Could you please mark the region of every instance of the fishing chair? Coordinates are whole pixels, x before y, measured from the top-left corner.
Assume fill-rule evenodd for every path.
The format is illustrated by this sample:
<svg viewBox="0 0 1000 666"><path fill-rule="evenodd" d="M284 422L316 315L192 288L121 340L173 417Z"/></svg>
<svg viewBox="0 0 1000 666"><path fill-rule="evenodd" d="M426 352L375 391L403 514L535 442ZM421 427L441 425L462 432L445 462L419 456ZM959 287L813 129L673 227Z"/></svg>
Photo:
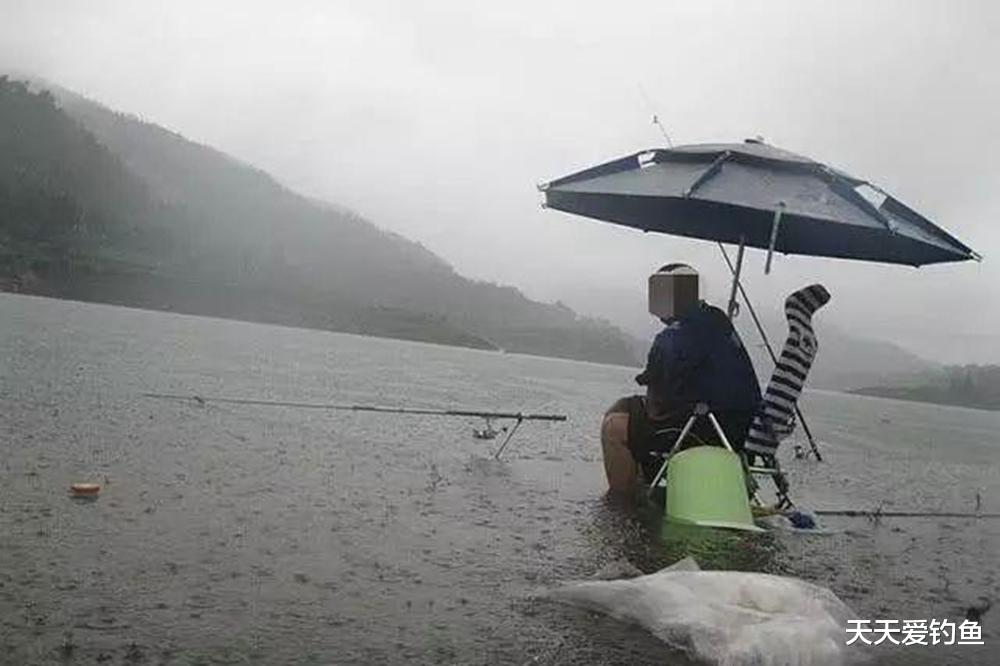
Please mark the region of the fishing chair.
<svg viewBox="0 0 1000 666"><path fill-rule="evenodd" d="M759 454L736 450L715 415L706 403L698 403L693 407L692 412L682 429L670 428L656 431L653 436L666 437L679 432L670 449L661 454L662 462L649 487L650 494L656 492L667 471L671 458L683 449L687 439L697 440L695 445L709 445L717 443L730 452L738 453L743 464L748 495L759 506L760 502L756 496L759 489L755 476L767 476L773 480L778 498L777 508L784 509L793 506L788 494L790 488L786 478L781 470L776 457L772 455L762 456L758 464L751 464L751 460ZM718 441L707 441L692 431L699 419L706 419L713 429Z"/></svg>
<svg viewBox="0 0 1000 666"><path fill-rule="evenodd" d="M697 437L692 431L698 420L704 418L708 420L723 447L731 452L735 451L730 441L715 415L706 403L698 403L693 406L692 411L672 446L666 453L662 454L663 459L658 471L650 484L650 491L655 490L664 476L672 456L681 450L681 446L688 437ZM653 436L664 436L676 431L670 428L655 432Z"/></svg>
<svg viewBox="0 0 1000 666"><path fill-rule="evenodd" d="M794 431L797 403L818 349L818 343L812 327L812 316L830 300L830 294L822 285L814 284L792 293L785 301L785 313L789 329L788 335L763 398L761 408L754 418L744 444L748 470L751 479L755 476L770 476L774 481L778 497L778 508L788 508L793 504L788 496L788 483L779 466L776 454L778 445Z"/></svg>
<svg viewBox="0 0 1000 666"><path fill-rule="evenodd" d="M679 431L675 428L668 428L654 432L655 437L667 437L679 432L670 449L660 455L662 461L656 474L650 483L649 492L651 497L658 492L673 456L681 451L686 441L690 439L696 440L695 445L709 445L717 443L730 452L738 453L743 464L748 496L758 507L761 503L756 494L760 487L755 478L759 476L766 476L772 479L778 498L776 509L786 509L793 505L788 493L790 488L786 478L779 465L776 456L736 450L715 415L706 403L696 403L684 426ZM718 441L708 441L692 431L700 419L706 419L714 431ZM753 459L759 457L759 462Z"/></svg>

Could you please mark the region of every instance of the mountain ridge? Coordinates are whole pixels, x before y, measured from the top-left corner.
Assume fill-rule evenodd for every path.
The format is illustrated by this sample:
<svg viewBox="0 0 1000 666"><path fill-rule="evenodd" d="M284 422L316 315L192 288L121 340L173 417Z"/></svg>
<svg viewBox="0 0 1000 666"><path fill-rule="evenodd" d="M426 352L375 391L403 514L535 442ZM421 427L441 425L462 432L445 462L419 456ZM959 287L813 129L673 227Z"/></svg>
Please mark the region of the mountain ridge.
<svg viewBox="0 0 1000 666"><path fill-rule="evenodd" d="M855 394L934 404L958 406L995 411L1000 411L1000 365L954 365L945 367L927 376L909 379L910 381L889 386L867 386L850 391Z"/></svg>
<svg viewBox="0 0 1000 666"><path fill-rule="evenodd" d="M629 337L606 321L580 316L563 305L533 302L514 288L463 278L448 263L419 244L384 230L336 203L320 202L298 194L261 169L153 123L112 110L58 86L34 79L29 90L17 90L19 84L4 79L1 101L7 114L6 132L0 127L0 145L15 146L24 156L32 151L20 129L32 122L17 106L28 106L75 141L100 145L79 151L76 162L116 164L101 171L108 183L117 184L138 203L127 209L109 201L105 233L89 240L76 223L54 242L58 219L38 216L31 208L9 209L0 227L7 250L0 258L6 288L84 300L107 300L145 307L476 347L629 365L637 363ZM48 147L45 156L4 163L0 178L10 201L27 199L20 172L39 173L38 196L47 201L78 197L79 182L46 190L69 144ZM78 134L69 129L68 118L80 128ZM127 244L124 229L131 229L134 238Z"/></svg>

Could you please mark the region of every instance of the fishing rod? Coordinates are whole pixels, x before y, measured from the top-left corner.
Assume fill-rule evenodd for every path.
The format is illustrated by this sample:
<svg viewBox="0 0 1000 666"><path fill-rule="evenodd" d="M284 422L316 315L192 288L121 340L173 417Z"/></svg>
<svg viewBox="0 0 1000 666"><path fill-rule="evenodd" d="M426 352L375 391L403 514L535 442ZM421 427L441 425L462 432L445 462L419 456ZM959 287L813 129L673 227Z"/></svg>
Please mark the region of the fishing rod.
<svg viewBox="0 0 1000 666"><path fill-rule="evenodd" d="M666 142L669 148L673 148L673 143L664 125L660 120L653 103L640 81L637 85L640 93L644 99L646 103L652 118L652 124L658 127Z"/></svg>
<svg viewBox="0 0 1000 666"><path fill-rule="evenodd" d="M500 412L460 409L415 408L377 405L320 403L255 399L246 399L165 393L152 393L146 392L141 397L164 400L193 401L200 405L211 403L327 410L415 415L424 415L483 418L487 420L487 425L492 420L514 420L515 424L507 433L506 437L493 457L498 459L523 421L566 422L567 415L517 412ZM488 428L485 432L494 432Z"/></svg>
<svg viewBox="0 0 1000 666"><path fill-rule="evenodd" d="M939 519L944 518L967 519L1000 519L1000 513L987 513L979 512L977 502L977 512L941 511L884 511L880 507L873 510L850 509L846 510L825 510L803 511L794 508L783 510L776 507L756 507L752 509L755 518L760 518L778 515L783 516L791 522L792 526L798 529L809 530L817 528L815 517L834 517L865 518L874 525L878 525L882 518L922 518Z"/></svg>
<svg viewBox="0 0 1000 666"><path fill-rule="evenodd" d="M161 393L143 393L142 397L171 400L193 400L199 403L217 403L333 410L344 411L358 411L388 413L473 417L529 421L567 421L566 415L513 412L496 412L456 409L413 408L375 405L318 403L233 398Z"/></svg>
<svg viewBox="0 0 1000 666"><path fill-rule="evenodd" d="M862 517L876 520L883 517L938 518L979 518L996 519L1000 518L1000 513L941 512L897 511L867 510L818 510L811 512L816 515L821 516Z"/></svg>

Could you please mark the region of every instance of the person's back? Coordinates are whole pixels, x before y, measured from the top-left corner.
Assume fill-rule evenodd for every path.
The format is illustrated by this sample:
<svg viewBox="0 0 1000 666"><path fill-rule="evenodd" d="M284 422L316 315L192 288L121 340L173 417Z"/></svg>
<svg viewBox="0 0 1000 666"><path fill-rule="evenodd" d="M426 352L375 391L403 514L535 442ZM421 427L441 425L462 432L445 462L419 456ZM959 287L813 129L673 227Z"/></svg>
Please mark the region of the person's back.
<svg viewBox="0 0 1000 666"><path fill-rule="evenodd" d="M681 409L700 402L707 404L712 411L754 411L761 401L760 388L750 359L737 333L724 313L714 306L701 302L689 312L667 321L666 326L656 337L650 350L646 369L636 380L647 387L647 396L651 403L651 414L661 414Z"/></svg>

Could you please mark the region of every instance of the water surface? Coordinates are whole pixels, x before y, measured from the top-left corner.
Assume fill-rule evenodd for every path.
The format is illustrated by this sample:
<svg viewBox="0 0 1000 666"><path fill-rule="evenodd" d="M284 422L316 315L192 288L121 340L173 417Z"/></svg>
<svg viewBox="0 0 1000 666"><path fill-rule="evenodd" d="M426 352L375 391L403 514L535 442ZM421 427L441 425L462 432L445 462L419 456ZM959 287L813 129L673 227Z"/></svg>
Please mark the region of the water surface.
<svg viewBox="0 0 1000 666"><path fill-rule="evenodd" d="M772 534L751 538L678 539L661 533L655 515L618 508L604 499L597 432L600 415L615 398L633 391L633 369L0 294L0 663L328 664L332 663L543 664L686 663L639 629L536 598L536 592L624 557L649 572L693 552L704 565L783 573L827 585L866 619L958 618L979 595L1000 596L996 573L1000 540L999 521L830 519L831 537ZM799 503L809 507L971 510L978 491L985 511L1000 511L999 414L813 391L803 404L827 462L785 461ZM139 396L148 391L286 400L460 407L566 413L568 423L525 423L501 462L490 457L496 443L472 439L473 420L154 401ZM986 648L909 648L879 658L883 663L992 663L1000 611L984 617ZM66 496L71 482L96 480L107 485L95 502L77 502Z"/></svg>

